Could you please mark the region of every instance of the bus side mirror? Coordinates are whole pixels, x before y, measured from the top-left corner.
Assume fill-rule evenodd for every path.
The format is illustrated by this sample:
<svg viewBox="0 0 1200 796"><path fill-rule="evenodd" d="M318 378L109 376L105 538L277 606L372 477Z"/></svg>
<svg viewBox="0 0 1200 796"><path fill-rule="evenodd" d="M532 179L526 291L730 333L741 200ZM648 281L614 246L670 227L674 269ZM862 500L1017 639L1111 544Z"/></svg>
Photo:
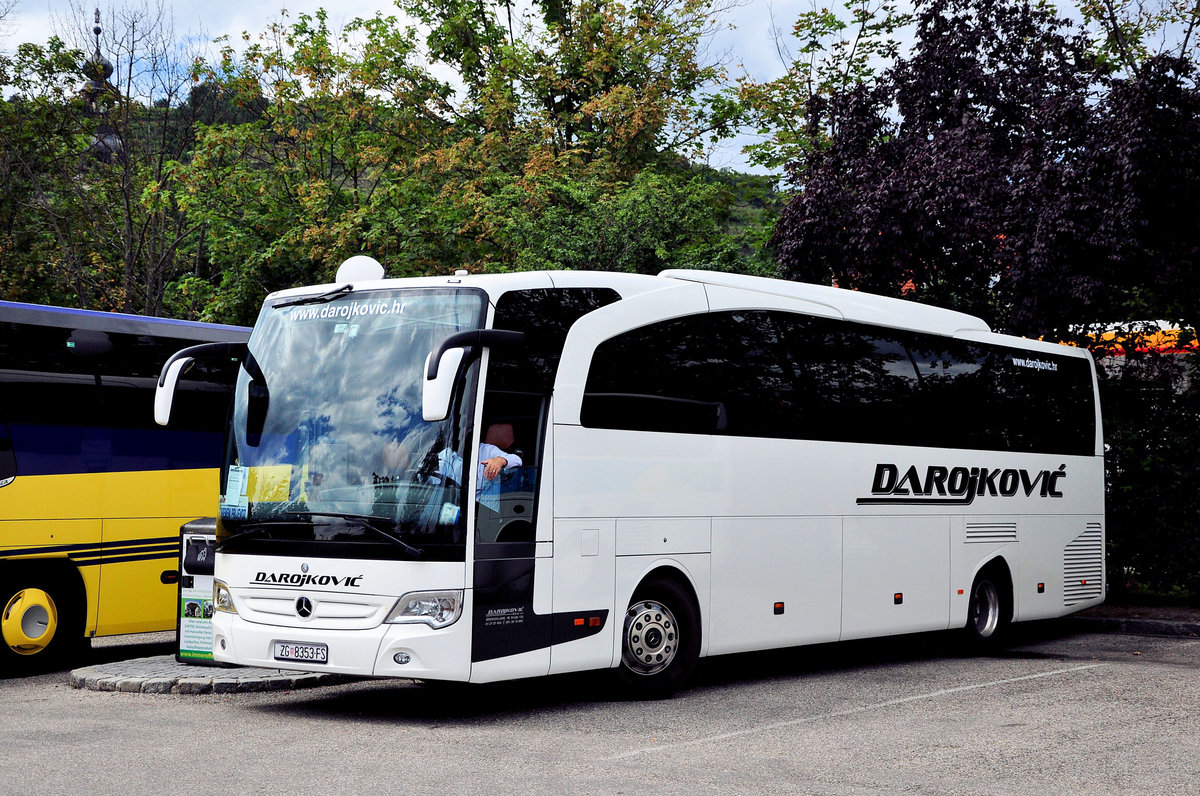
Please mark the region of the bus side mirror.
<svg viewBox="0 0 1200 796"><path fill-rule="evenodd" d="M422 396L422 413L424 421L435 422L444 420L448 415L451 401L460 366L467 350L460 347L430 352L426 359L424 373Z"/></svg>
<svg viewBox="0 0 1200 796"><path fill-rule="evenodd" d="M422 391L423 419L429 422L439 422L447 417L460 369L468 347L478 348L493 347L514 347L522 345L525 339L524 333L515 331L489 329L464 331L449 335L426 357Z"/></svg>
<svg viewBox="0 0 1200 796"><path fill-rule="evenodd" d="M154 404L154 418L157 425L167 426L170 420L173 401L179 380L182 374L194 360L210 361L224 359L246 360L248 356L248 346L246 342L223 342L196 345L178 351L167 360L162 369L156 388Z"/></svg>
<svg viewBox="0 0 1200 796"><path fill-rule="evenodd" d="M156 388L154 404L154 418L156 423L161 426L165 426L169 424L174 395L181 373L194 362L190 356L170 360L164 368Z"/></svg>

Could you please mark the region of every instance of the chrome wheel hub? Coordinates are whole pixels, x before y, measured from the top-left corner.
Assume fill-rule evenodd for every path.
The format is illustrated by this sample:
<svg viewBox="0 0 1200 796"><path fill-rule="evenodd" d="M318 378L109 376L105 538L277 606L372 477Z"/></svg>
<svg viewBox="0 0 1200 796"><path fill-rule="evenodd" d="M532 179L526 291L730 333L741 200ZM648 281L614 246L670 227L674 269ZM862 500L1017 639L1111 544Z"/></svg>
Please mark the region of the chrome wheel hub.
<svg viewBox="0 0 1200 796"><path fill-rule="evenodd" d="M623 663L632 672L644 675L653 675L666 669L675 657L679 646L677 622L671 611L661 603L651 600L642 600L631 605L625 617L622 656Z"/></svg>

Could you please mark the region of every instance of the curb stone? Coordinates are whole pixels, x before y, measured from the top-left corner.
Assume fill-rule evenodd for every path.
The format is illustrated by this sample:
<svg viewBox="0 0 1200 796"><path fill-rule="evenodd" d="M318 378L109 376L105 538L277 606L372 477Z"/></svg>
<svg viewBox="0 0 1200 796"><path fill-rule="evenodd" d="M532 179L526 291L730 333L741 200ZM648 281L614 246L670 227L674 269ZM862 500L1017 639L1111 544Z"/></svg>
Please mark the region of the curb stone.
<svg viewBox="0 0 1200 796"><path fill-rule="evenodd" d="M70 685L76 689L152 694L179 694L190 695L248 693L297 689L342 683L356 679L345 675L258 668L220 668L179 663L172 654L89 666L74 670L70 674Z"/></svg>
<svg viewBox="0 0 1200 796"><path fill-rule="evenodd" d="M178 680L172 689L172 693L187 694L201 694L208 693L211 689L211 680L203 678L193 677L183 677Z"/></svg>

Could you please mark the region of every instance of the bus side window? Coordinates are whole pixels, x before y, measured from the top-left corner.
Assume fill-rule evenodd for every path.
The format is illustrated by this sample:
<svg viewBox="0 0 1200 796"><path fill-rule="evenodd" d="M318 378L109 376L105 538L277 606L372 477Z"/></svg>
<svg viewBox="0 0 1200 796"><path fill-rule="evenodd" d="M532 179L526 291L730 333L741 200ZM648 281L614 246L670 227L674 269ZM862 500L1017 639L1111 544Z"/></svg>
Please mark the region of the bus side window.
<svg viewBox="0 0 1200 796"><path fill-rule="evenodd" d="M682 433L770 437L792 437L804 422L796 374L778 330L766 312L748 310L697 315L659 322L623 333L598 345L588 377L581 414L583 425L591 427Z"/></svg>
<svg viewBox="0 0 1200 796"><path fill-rule="evenodd" d="M728 427L728 411L721 397L721 382L726 380L717 372L726 368L725 338L720 335L708 336L716 315L703 315L658 322L617 335L597 346L588 375L581 412L581 421L585 427L677 433L711 434Z"/></svg>

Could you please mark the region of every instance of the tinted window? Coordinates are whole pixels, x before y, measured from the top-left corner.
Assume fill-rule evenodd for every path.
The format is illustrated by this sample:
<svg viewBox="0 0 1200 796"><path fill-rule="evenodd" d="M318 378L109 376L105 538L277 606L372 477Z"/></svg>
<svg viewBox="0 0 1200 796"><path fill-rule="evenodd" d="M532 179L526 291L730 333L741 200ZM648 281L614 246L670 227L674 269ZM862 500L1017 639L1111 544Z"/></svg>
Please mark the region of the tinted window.
<svg viewBox="0 0 1200 796"><path fill-rule="evenodd" d="M578 318L601 307L619 300L619 295L611 289L580 288L576 289L538 289L506 292L497 301L493 327L525 333L525 343L518 349L497 349L492 352L489 382L498 389L513 389L523 392L535 391L547 394L551 390L565 339L570 328Z"/></svg>
<svg viewBox="0 0 1200 796"><path fill-rule="evenodd" d="M597 349L589 375L583 407L583 425L613 428L776 437L796 436L804 423L797 391L797 376L779 328L765 312L738 312L690 316L652 325L603 342Z"/></svg>
<svg viewBox="0 0 1200 796"><path fill-rule="evenodd" d="M914 353L912 335L783 313L771 313L773 321L783 327L802 388L806 409L804 426L797 429L796 437L863 442L887 441L892 444L932 444L922 437L930 431L921 421L925 413L919 390L933 370L926 353Z"/></svg>
<svg viewBox="0 0 1200 796"><path fill-rule="evenodd" d="M236 363L197 363L180 382L170 429L162 429L153 422L154 393L161 365L176 351L196 344L196 340L111 331L87 330L9 322L0 324L0 406L7 429L8 452L0 448L0 481L10 469L9 461L24 475L55 473L214 466L219 461L220 435L225 426Z"/></svg>
<svg viewBox="0 0 1200 796"><path fill-rule="evenodd" d="M116 427L153 429L153 391L163 363L176 351L197 344L191 340L11 323L0 325L0 380L5 418L10 423ZM181 383L172 425L175 430L219 430L224 427L235 364L231 363L195 363Z"/></svg>
<svg viewBox="0 0 1200 796"><path fill-rule="evenodd" d="M1085 359L959 341L942 337L780 312L746 311L709 314L665 321L625 333L598 346L589 375L581 416L584 426L674 432L796 438L884 444L966 448L1087 455L1093 453L1095 433L1091 369Z"/></svg>
<svg viewBox="0 0 1200 796"><path fill-rule="evenodd" d="M944 374L938 382L933 400L964 447L1031 452L1051 452L1084 455L1093 453L1095 428L1091 371L1087 360L1009 348L947 341Z"/></svg>

